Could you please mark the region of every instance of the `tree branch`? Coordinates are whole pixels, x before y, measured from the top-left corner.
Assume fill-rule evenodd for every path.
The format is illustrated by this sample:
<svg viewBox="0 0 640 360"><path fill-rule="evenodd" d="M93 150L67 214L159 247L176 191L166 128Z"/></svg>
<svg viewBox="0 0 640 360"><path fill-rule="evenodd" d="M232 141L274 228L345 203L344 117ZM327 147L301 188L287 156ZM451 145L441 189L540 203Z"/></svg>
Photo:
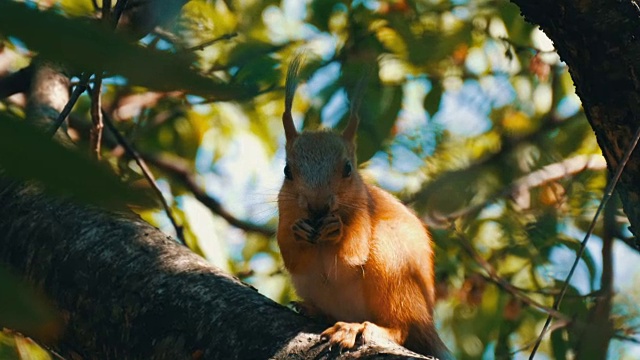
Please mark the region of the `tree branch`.
<svg viewBox="0 0 640 360"><path fill-rule="evenodd" d="M212 39L191 47L187 48L188 51L192 51L203 50L207 47L217 42L224 40L229 40L237 36L239 34L235 32L233 32L228 34L224 34L216 38Z"/></svg>
<svg viewBox="0 0 640 360"><path fill-rule="evenodd" d="M579 155L553 164L546 165L540 169L523 176L518 179L513 183L486 200L469 206L449 214L431 214L426 218L426 222L430 225L436 227L443 226L440 224L447 224L456 219L482 209L499 199L504 197L511 196L514 202L524 207L528 204L528 194L530 189L580 173L586 170L590 170L597 171L606 169L606 163L602 157L597 155Z"/></svg>
<svg viewBox="0 0 640 360"><path fill-rule="evenodd" d="M67 102L63 108L59 113L57 117L51 126L48 133L52 136L58 132L58 130L62 125L73 108L73 107L82 93L87 89L87 85L92 74L88 72L84 72L80 77L79 83L74 89L70 97Z"/></svg>
<svg viewBox="0 0 640 360"><path fill-rule="evenodd" d="M176 220L172 210L159 187L153 174L145 162L137 151L120 133L113 123L109 115L101 108L100 111L105 124L109 130L114 136L120 145L124 148L126 152L136 163L142 172L144 177L152 188L158 199L162 205L165 212L176 232L176 235L180 243L186 246L186 240L184 236L184 228Z"/></svg>
<svg viewBox="0 0 640 360"><path fill-rule="evenodd" d="M499 275L493 266L479 254L474 250L473 246L462 232L451 229L456 234L456 238L462 247L467 253L488 275L490 280L519 300L537 310L554 317L566 323L570 323L572 319L555 309L553 309L543 305L530 298Z"/></svg>
<svg viewBox="0 0 640 360"><path fill-rule="evenodd" d="M96 159L101 160L101 150L102 136L104 124L103 125L102 106L101 96L102 88L102 73L96 73L94 85L91 94L91 117L93 126L90 132L90 141L91 145L90 148Z"/></svg>
<svg viewBox="0 0 640 360"><path fill-rule="evenodd" d="M239 219L230 213L223 207L221 203L207 194L205 189L200 186L194 174L192 173L187 164L177 159L168 159L144 153L143 157L151 164L164 171L178 180L193 193L194 197L213 212L223 218L231 225L245 231L258 233L269 237L275 235L275 230L269 227L263 226Z"/></svg>
<svg viewBox="0 0 640 360"><path fill-rule="evenodd" d="M0 78L0 99L3 99L12 95L18 93L26 92L29 88L33 70L32 66L28 66L16 72L12 73Z"/></svg>
<svg viewBox="0 0 640 360"><path fill-rule="evenodd" d="M44 132L48 132L53 136L55 140L67 146L74 146L67 133L65 128L58 129L58 127L52 132L51 122L60 117L60 114L69 102L69 79L60 65L47 61L36 59L30 67L32 77L29 81L29 86L28 97L26 107L26 119L32 124L39 128Z"/></svg>

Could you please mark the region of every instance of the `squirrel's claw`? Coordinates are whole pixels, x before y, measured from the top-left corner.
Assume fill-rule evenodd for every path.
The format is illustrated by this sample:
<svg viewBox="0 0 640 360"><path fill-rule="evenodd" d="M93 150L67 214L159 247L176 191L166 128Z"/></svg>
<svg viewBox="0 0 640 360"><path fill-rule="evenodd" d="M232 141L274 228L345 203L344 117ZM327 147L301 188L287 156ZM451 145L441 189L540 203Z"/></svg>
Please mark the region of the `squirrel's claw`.
<svg viewBox="0 0 640 360"><path fill-rule="evenodd" d="M293 224L291 228L296 239L297 240L303 240L315 244L320 241L325 242L336 242L341 238L342 234L343 224L340 218L336 214L331 214L314 223L307 219L299 219Z"/></svg>
<svg viewBox="0 0 640 360"><path fill-rule="evenodd" d="M368 322L360 323L355 323L337 322L335 325L327 329L321 334L321 338L328 341L330 343L330 347L337 345L341 349L350 349L354 348L359 339L364 344L368 339L369 335L367 329L369 324L374 325Z"/></svg>
<svg viewBox="0 0 640 360"><path fill-rule="evenodd" d="M296 240L303 240L308 242L315 243L317 235L315 229L310 225L306 219L298 219L292 226L292 230Z"/></svg>
<svg viewBox="0 0 640 360"><path fill-rule="evenodd" d="M331 214L324 218L321 222L318 228L318 238L320 241L331 242L335 242L341 239L342 235L343 225L342 220L336 214Z"/></svg>

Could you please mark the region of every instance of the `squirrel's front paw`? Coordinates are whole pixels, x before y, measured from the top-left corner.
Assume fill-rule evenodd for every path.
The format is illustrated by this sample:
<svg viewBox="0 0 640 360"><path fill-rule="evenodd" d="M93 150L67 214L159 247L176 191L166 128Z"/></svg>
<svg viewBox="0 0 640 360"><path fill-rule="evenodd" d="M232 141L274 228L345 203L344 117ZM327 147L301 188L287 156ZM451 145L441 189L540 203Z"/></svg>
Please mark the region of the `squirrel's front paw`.
<svg viewBox="0 0 640 360"><path fill-rule="evenodd" d="M335 242L341 239L343 230L343 223L340 217L334 214L330 214L321 220L318 226L318 240L326 242Z"/></svg>
<svg viewBox="0 0 640 360"><path fill-rule="evenodd" d="M401 333L400 331L388 328L383 328L371 322L366 321L362 323L357 323L337 322L331 327L325 330L321 335L322 339L329 342L331 347L336 346L341 350L351 349L361 344L366 344L372 339L401 343L405 341L398 337Z"/></svg>
<svg viewBox="0 0 640 360"><path fill-rule="evenodd" d="M301 240L306 241L312 243L316 243L317 239L317 232L313 225L312 225L308 219L298 219L292 226L292 230L296 240Z"/></svg>
<svg viewBox="0 0 640 360"><path fill-rule="evenodd" d="M298 219L292 226L292 230L296 239L306 241L315 244L319 242L329 242L329 243L338 241L342 236L343 223L339 216L331 214L317 221L313 222L312 220L306 219Z"/></svg>
<svg viewBox="0 0 640 360"><path fill-rule="evenodd" d="M369 333L366 331L368 322L362 323L355 323L337 322L335 325L325 330L321 335L322 339L329 342L331 346L336 346L341 350L354 348L359 343L366 343L369 339Z"/></svg>

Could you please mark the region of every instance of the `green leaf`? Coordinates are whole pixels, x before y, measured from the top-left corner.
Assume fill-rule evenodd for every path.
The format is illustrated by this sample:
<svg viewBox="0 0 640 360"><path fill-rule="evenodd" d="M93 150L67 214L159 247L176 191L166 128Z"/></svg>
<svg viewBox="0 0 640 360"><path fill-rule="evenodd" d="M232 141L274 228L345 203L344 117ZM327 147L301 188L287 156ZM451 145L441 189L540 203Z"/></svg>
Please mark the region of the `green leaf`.
<svg viewBox="0 0 640 360"><path fill-rule="evenodd" d="M566 330L562 329L557 329L559 330L552 331L550 337L552 349L553 354L555 359L567 359L567 352L569 348L567 341L564 338L564 334Z"/></svg>
<svg viewBox="0 0 640 360"><path fill-rule="evenodd" d="M149 119L156 119L158 116L166 118L161 122L151 121L146 121L136 130L137 143L141 151L149 153L170 152L180 157L187 159L191 159L195 158L201 139L201 134L197 124L193 118L181 103L172 99L168 99L158 103L153 109L149 110Z"/></svg>
<svg viewBox="0 0 640 360"><path fill-rule="evenodd" d="M417 65L434 64L443 59L450 56L455 50L462 45L467 45L471 43L473 27L471 23L465 23L457 29L448 31L442 30L431 30L418 34L412 28L411 23L406 21L406 17L398 14L389 15L387 19L392 28L397 31L406 44L406 48L411 50L407 53L409 62Z"/></svg>
<svg viewBox="0 0 640 360"><path fill-rule="evenodd" d="M37 293L28 287L12 274L4 268L0 267L0 327L10 328L34 336L38 336L52 338L59 330L55 313L50 304Z"/></svg>
<svg viewBox="0 0 640 360"><path fill-rule="evenodd" d="M176 55L146 48L133 44L126 37L99 26L99 22L91 23L86 20L66 18L51 11L39 11L13 1L0 1L0 33L19 38L32 50L39 52L41 56L53 60L82 71L103 71L124 76L132 83L159 90L183 90L190 93L226 100L247 96L250 91L245 88L214 81L198 74L189 68L189 61Z"/></svg>
<svg viewBox="0 0 640 360"><path fill-rule="evenodd" d="M426 96L423 102L424 109L429 113L429 115L433 117L438 110L439 109L441 100L444 90L442 83L436 80L432 80L432 88Z"/></svg>
<svg viewBox="0 0 640 360"><path fill-rule="evenodd" d="M40 182L46 190L58 194L66 195L80 201L112 208L120 208L127 204L148 205L150 200L145 193L131 189L121 182L106 165L97 163L86 156L52 141L48 136L20 121L0 113L0 167L6 175L22 180L34 180Z"/></svg>
<svg viewBox="0 0 640 360"><path fill-rule="evenodd" d="M91 16L95 11L94 7L91 0L59 0L59 4L62 9L64 9L65 13L75 17L78 16Z"/></svg>
<svg viewBox="0 0 640 360"><path fill-rule="evenodd" d="M329 26L330 20L338 4L344 4L344 2L339 0L314 0L310 5L310 11L311 13L309 17L310 24L316 26L319 30L324 31L329 31Z"/></svg>
<svg viewBox="0 0 640 360"><path fill-rule="evenodd" d="M460 210L483 202L488 198L493 195L503 186L496 175L497 170L499 166L492 164L488 164L482 167L474 166L463 169L443 173L436 179L421 190L416 196L415 208L420 213L424 213L444 215L448 215Z"/></svg>
<svg viewBox="0 0 640 360"><path fill-rule="evenodd" d="M357 139L357 154L358 162L362 163L368 160L378 151L382 149L384 143L390 136L402 104L402 98L403 94L401 86L383 86L367 90L361 103L367 106L360 106L359 112L360 122Z"/></svg>

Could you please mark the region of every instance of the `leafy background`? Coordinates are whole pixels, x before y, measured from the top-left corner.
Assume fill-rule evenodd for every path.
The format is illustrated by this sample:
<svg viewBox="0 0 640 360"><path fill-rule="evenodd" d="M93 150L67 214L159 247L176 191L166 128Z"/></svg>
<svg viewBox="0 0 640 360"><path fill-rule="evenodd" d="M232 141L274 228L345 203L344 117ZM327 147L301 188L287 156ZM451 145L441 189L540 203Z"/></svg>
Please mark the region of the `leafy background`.
<svg viewBox="0 0 640 360"><path fill-rule="evenodd" d="M393 193L413 208L430 227L437 250L437 324L445 341L460 359L526 358L547 314L530 303L551 306L602 196L607 177L600 152L574 90L570 75L543 33L523 20L516 6L504 0L280 1L190 0L176 20L136 42L121 34L115 35L85 20L95 13L91 0L25 1L26 7L11 1L0 2L0 77L26 67L36 54L81 69L104 69L103 107L120 132L147 160L190 248L283 304L295 299L273 236L277 220L276 195L283 176L284 140L280 117L283 111L283 85L287 64L300 51L307 56L293 110L297 126L306 129L343 126L356 82L365 75L369 78L360 111L358 150L360 167L370 180ZM105 131L101 164L89 159L90 97L83 94L69 117L69 132L79 149L71 150L52 144L19 123L24 116L24 95L15 95L0 101L0 164L10 176L39 180L47 189L108 207L128 203L148 221L172 235L178 235L161 206L135 196L151 192L139 168L110 132ZM626 218L617 203L609 207L586 249L561 310L567 316L591 320L604 287L614 286L610 358L640 357L637 270L638 254L624 243L629 236ZM0 276L0 325L27 333L54 332L39 295L19 286L10 274ZM559 325L541 345L542 358L564 359L576 353L584 334L576 327ZM0 333L0 358L48 358L52 356L12 330ZM614 263L614 277L602 271L604 263ZM34 302L17 312L24 296Z"/></svg>

